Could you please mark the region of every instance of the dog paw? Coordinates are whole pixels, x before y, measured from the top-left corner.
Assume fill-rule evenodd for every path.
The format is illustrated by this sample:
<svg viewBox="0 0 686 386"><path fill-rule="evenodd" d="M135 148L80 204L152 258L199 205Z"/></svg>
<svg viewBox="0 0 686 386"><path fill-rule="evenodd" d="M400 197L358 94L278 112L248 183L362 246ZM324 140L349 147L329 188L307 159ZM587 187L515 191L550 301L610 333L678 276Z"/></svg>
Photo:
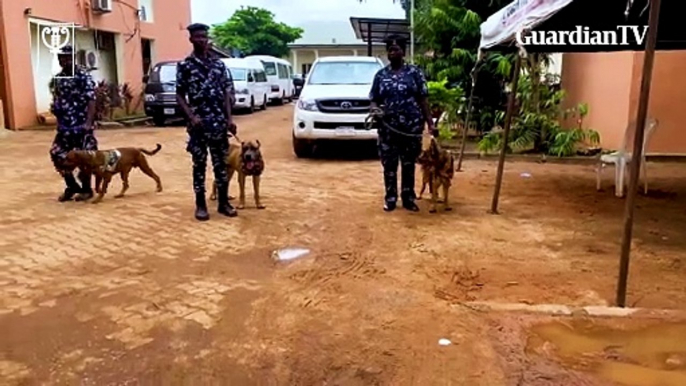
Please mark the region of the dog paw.
<svg viewBox="0 0 686 386"><path fill-rule="evenodd" d="M230 201L234 200L237 198L233 196L229 196L228 199Z"/></svg>
<svg viewBox="0 0 686 386"><path fill-rule="evenodd" d="M213 195L208 198L212 201L216 201L217 197Z"/></svg>
<svg viewBox="0 0 686 386"><path fill-rule="evenodd" d="M266 209L266 206L262 205L257 205L257 207L256 205L257 209L263 210L261 209Z"/></svg>
<svg viewBox="0 0 686 386"><path fill-rule="evenodd" d="M429 213L437 213L437 212L436 208L431 208L429 211Z"/></svg>
<svg viewBox="0 0 686 386"><path fill-rule="evenodd" d="M245 209L245 205L239 205L235 208L242 210Z"/></svg>
<svg viewBox="0 0 686 386"><path fill-rule="evenodd" d="M156 190L157 193L159 193L163 192L163 188L162 187L158 187Z"/></svg>
<svg viewBox="0 0 686 386"><path fill-rule="evenodd" d="M125 196L122 194L117 194L119 195L115 195L114 198L117 199L123 198Z"/></svg>
<svg viewBox="0 0 686 386"><path fill-rule="evenodd" d="M451 207L445 207L445 211L451 211L454 209Z"/></svg>

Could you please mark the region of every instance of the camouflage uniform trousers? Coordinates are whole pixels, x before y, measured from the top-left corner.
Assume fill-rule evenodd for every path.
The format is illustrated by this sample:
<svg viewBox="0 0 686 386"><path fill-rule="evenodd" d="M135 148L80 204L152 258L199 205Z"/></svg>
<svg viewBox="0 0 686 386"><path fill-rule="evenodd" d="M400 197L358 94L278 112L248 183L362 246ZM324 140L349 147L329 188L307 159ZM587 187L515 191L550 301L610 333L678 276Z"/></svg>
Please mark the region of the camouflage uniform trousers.
<svg viewBox="0 0 686 386"><path fill-rule="evenodd" d="M98 142L92 129L76 128L58 128L49 153L52 161L55 168L61 175L68 171L64 169L63 164L68 153L73 150L89 150L94 151L98 150Z"/></svg>
<svg viewBox="0 0 686 386"><path fill-rule="evenodd" d="M196 132L190 131L188 143L186 150L191 154L193 166L193 189L196 194L204 194L206 190L206 175L208 152L211 158L215 179L218 189L224 187L228 187L228 174L226 160L229 149L228 135L226 131L220 132Z"/></svg>
<svg viewBox="0 0 686 386"><path fill-rule="evenodd" d="M397 133L386 129L379 130L378 145L379 156L383 167L385 190L385 198L386 202L397 202L398 194L398 187L397 176L399 163L401 167L401 199L406 202L412 201L416 199L415 186L415 167L416 161L420 154L422 144L421 135ZM412 132L403 130L403 132Z"/></svg>

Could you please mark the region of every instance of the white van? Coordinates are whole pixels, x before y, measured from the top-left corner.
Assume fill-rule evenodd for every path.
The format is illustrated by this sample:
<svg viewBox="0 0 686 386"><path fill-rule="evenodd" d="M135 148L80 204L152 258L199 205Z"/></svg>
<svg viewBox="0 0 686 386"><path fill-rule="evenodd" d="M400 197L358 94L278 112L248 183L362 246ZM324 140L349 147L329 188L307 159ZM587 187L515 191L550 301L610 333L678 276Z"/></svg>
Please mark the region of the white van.
<svg viewBox="0 0 686 386"><path fill-rule="evenodd" d="M269 101L270 85L265 71L260 61L237 58L229 58L227 59L221 59L231 73L234 83L236 94L235 109L247 109L251 114L258 108L265 110Z"/></svg>
<svg viewBox="0 0 686 386"><path fill-rule="evenodd" d="M292 101L295 94L295 88L292 81L292 76L293 72L291 64L286 60L271 56L261 55L251 55L244 59L256 59L261 61L263 65L269 81L271 85L271 91L269 95L270 101L279 104Z"/></svg>

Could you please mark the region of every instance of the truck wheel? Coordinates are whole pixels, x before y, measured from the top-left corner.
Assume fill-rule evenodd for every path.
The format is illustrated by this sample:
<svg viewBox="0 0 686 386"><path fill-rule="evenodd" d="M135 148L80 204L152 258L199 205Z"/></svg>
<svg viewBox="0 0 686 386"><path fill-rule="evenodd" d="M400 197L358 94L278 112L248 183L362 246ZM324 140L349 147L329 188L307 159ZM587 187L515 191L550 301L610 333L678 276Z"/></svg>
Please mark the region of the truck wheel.
<svg viewBox="0 0 686 386"><path fill-rule="evenodd" d="M296 138L293 134L292 140L294 153L299 158L308 158L312 156L313 150L313 146L309 141Z"/></svg>

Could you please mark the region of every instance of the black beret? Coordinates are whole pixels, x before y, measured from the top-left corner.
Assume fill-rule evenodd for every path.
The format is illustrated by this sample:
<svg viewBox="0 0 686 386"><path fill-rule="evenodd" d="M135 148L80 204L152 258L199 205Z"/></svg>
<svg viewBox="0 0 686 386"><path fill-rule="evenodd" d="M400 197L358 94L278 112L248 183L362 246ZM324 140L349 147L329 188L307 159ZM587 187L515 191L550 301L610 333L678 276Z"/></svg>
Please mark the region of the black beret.
<svg viewBox="0 0 686 386"><path fill-rule="evenodd" d="M200 23L193 23L187 27L188 32L191 33L198 31L207 31L211 28L208 25Z"/></svg>
<svg viewBox="0 0 686 386"><path fill-rule="evenodd" d="M58 55L73 55L74 51L73 47L70 45L66 45L59 51Z"/></svg>
<svg viewBox="0 0 686 386"><path fill-rule="evenodd" d="M388 49L392 46L398 46L402 49L404 50L406 48L408 39L406 37L398 35L390 35L385 38L386 48Z"/></svg>

